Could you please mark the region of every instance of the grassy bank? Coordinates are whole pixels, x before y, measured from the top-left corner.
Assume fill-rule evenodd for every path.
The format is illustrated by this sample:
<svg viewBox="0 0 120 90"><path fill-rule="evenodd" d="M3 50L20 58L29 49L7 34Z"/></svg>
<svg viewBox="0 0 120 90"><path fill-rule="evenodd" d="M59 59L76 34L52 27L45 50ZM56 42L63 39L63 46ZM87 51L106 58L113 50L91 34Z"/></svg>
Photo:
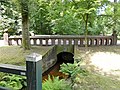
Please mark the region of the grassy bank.
<svg viewBox="0 0 120 90"><path fill-rule="evenodd" d="M3 63L7 64L5 63L10 64L21 65L25 65L25 60L26 56L32 53L37 53L43 55L49 50L53 47L45 47L35 46L30 48L32 49L24 51L21 47L17 46L7 46L5 47L0 47L0 63Z"/></svg>

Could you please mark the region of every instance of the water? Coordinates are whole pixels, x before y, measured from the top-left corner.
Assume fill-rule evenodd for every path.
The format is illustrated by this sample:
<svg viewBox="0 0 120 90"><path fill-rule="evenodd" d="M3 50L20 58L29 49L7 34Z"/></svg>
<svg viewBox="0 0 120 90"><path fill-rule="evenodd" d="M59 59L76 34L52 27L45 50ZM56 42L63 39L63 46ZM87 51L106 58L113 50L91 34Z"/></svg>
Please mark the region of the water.
<svg viewBox="0 0 120 90"><path fill-rule="evenodd" d="M42 78L43 82L48 79L48 75L50 75L52 80L52 76L56 77L59 76L60 79L65 78L67 78L67 76L61 72L59 72L60 68L60 65L63 63L61 62L57 62L56 64L47 71L44 73L43 72Z"/></svg>

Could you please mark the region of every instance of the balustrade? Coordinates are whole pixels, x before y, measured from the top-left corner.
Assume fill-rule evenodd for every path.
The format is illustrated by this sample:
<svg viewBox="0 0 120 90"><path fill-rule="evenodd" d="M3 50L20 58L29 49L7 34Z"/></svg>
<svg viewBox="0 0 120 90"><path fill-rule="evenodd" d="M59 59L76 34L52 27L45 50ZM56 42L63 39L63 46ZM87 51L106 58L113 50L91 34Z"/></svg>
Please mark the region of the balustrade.
<svg viewBox="0 0 120 90"><path fill-rule="evenodd" d="M33 45L41 46L41 45L45 46L58 45L72 45L85 46L85 36L75 35L41 35L37 36L30 36L30 44ZM115 36L87 36L87 42L88 46L94 46L113 45L117 43L118 42L113 41L115 40L114 37ZM13 37L9 37L9 44L12 45L21 45L22 41L22 37L20 36L11 36Z"/></svg>

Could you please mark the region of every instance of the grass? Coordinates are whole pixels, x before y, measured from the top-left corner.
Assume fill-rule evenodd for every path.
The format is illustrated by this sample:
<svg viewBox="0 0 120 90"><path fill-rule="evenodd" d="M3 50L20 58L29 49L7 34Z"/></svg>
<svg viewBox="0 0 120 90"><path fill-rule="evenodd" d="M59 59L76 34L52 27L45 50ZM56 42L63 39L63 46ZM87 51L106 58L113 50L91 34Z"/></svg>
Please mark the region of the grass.
<svg viewBox="0 0 120 90"><path fill-rule="evenodd" d="M76 84L79 86L74 90L120 90L120 81L111 79L111 78L97 74L89 74L89 75L84 77L84 81L79 84Z"/></svg>
<svg viewBox="0 0 120 90"><path fill-rule="evenodd" d="M50 47L43 47L37 46L31 47L31 50L28 50L24 51L21 47L17 46L7 46L5 47L0 47L0 63L8 64L21 65L25 65L26 56L32 53L37 53L43 55L49 50L52 48Z"/></svg>

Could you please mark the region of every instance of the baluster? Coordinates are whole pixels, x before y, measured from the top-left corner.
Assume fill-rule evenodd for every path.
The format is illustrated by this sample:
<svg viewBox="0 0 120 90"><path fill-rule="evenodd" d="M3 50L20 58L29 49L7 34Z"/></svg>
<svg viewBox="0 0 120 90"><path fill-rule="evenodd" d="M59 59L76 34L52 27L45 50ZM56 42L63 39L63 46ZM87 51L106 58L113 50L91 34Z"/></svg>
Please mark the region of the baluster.
<svg viewBox="0 0 120 90"><path fill-rule="evenodd" d="M66 45L66 39L63 39L63 45Z"/></svg>
<svg viewBox="0 0 120 90"><path fill-rule="evenodd" d="M46 46L50 45L48 43L48 39L45 39L46 43Z"/></svg>
<svg viewBox="0 0 120 90"><path fill-rule="evenodd" d="M16 40L16 44L19 45L18 40L17 38Z"/></svg>
<svg viewBox="0 0 120 90"><path fill-rule="evenodd" d="M107 37L106 41L106 45L109 45L109 39Z"/></svg>
<svg viewBox="0 0 120 90"><path fill-rule="evenodd" d="M102 38L101 41L101 45L104 45L104 38Z"/></svg>
<svg viewBox="0 0 120 90"><path fill-rule="evenodd" d="M61 39L58 39L58 45L61 45Z"/></svg>
<svg viewBox="0 0 120 90"><path fill-rule="evenodd" d="M94 39L91 39L91 46L94 46Z"/></svg>
<svg viewBox="0 0 120 90"><path fill-rule="evenodd" d="M39 42L40 40L40 44L42 47L43 42L42 44L42 39L40 37Z"/></svg>
<svg viewBox="0 0 120 90"><path fill-rule="evenodd" d="M89 43L90 39L88 37L87 39L87 46L89 46Z"/></svg>
<svg viewBox="0 0 120 90"><path fill-rule="evenodd" d="M33 39L33 45L36 45L36 39Z"/></svg>
<svg viewBox="0 0 120 90"><path fill-rule="evenodd" d="M55 45L55 39L52 39L52 45Z"/></svg>
<svg viewBox="0 0 120 90"><path fill-rule="evenodd" d="M80 46L84 46L83 41L83 39L80 39Z"/></svg>
<svg viewBox="0 0 120 90"><path fill-rule="evenodd" d="M72 45L72 39L69 39L69 45Z"/></svg>
<svg viewBox="0 0 120 90"><path fill-rule="evenodd" d="M110 45L113 45L113 38L109 39L111 40L110 43Z"/></svg>
<svg viewBox="0 0 120 90"><path fill-rule="evenodd" d="M99 46L99 39L96 39L96 45Z"/></svg>
<svg viewBox="0 0 120 90"><path fill-rule="evenodd" d="M109 39L109 38L107 38L107 45L110 45L109 42L110 44Z"/></svg>
<svg viewBox="0 0 120 90"><path fill-rule="evenodd" d="M78 45L78 39L74 39L74 45Z"/></svg>
<svg viewBox="0 0 120 90"><path fill-rule="evenodd" d="M10 38L8 44L11 45L12 45L12 40Z"/></svg>

